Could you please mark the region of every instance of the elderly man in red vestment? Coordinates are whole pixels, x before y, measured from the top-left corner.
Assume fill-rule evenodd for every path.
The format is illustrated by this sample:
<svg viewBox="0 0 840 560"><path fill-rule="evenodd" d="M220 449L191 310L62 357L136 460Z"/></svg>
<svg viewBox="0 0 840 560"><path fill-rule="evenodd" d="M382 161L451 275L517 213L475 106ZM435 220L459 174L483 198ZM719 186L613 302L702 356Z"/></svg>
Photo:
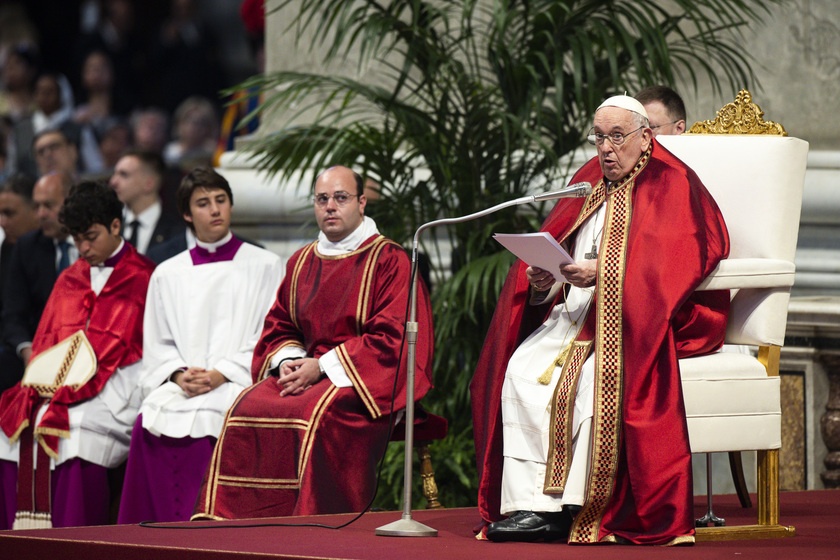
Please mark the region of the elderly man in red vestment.
<svg viewBox="0 0 840 560"><path fill-rule="evenodd" d="M372 219L364 216L365 202L362 177L345 167L333 167L320 174L314 188L315 216L321 232L318 239L295 253L288 263L285 276L254 353L252 374L256 384L242 393L229 412L208 469L193 518L248 518L362 511L372 498L376 478L375 468L388 439L394 413L406 406L406 353L402 346L409 293L410 262L403 248L379 234ZM416 396L420 399L431 386L432 328L428 297L421 288L417 303L419 328L416 363Z"/></svg>
<svg viewBox="0 0 840 560"><path fill-rule="evenodd" d="M589 138L598 154L578 171L572 182L589 181L594 187L590 197L559 201L542 227L567 248L577 262L561 267L562 280L518 261L512 268L500 298L471 387L479 476L479 511L487 523L480 535L494 541L567 540L572 543L619 542L668 544L693 543L692 488L689 447L677 358L718 350L723 341L729 301L728 292L696 292L697 286L729 252L728 236L719 208L693 171L653 140L644 106L629 96L614 96L597 108Z"/></svg>
<svg viewBox="0 0 840 560"><path fill-rule="evenodd" d="M127 458L130 435L139 402L133 398L138 381L142 348L142 330L146 293L154 265L119 236L123 206L112 189L103 184L87 182L73 187L60 213L60 221L72 235L81 257L60 275L49 298L33 340L32 357L22 382L4 393L0 402L0 478L0 503L6 507L0 513L0 525L7 529L13 518L15 527L100 525L109 522L110 498L107 470L121 465ZM66 367L41 366L50 360L39 359L71 336L79 353L68 352L64 363L76 365L88 344L96 363L84 369L89 377L75 384ZM31 370L48 374L52 381L46 385L29 383Z"/></svg>

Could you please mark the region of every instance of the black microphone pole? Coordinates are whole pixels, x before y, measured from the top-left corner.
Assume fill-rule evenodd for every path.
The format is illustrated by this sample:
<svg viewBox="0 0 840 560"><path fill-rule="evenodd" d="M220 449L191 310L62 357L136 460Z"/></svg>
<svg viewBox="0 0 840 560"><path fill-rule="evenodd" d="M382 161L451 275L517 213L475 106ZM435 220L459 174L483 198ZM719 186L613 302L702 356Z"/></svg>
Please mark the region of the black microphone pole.
<svg viewBox="0 0 840 560"><path fill-rule="evenodd" d="M481 211L461 217L440 219L420 225L413 238L409 320L406 325L407 359L407 390L405 416L405 442L403 511L401 519L377 528L374 533L379 536L437 536L437 530L413 520L411 516L412 494L413 451L415 392L414 382L415 378L416 344L418 333L418 324L416 318L417 273L419 236L425 230L438 225L459 223L473 220L512 206L570 197L579 197L588 196L592 191L591 183L586 182L576 183L558 191L537 195L531 195L502 203Z"/></svg>

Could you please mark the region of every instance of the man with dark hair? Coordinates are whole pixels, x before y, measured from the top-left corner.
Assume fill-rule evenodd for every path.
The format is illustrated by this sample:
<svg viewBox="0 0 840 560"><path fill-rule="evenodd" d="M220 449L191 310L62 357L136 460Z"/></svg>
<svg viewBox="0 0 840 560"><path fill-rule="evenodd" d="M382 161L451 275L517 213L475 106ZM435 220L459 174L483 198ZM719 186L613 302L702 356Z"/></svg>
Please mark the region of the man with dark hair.
<svg viewBox="0 0 840 560"><path fill-rule="evenodd" d="M638 92L635 97L643 106L647 112L653 137L660 135L679 135L686 131L686 110L682 98L672 89L663 85L653 85L645 88Z"/></svg>
<svg viewBox="0 0 840 560"><path fill-rule="evenodd" d="M7 180L0 189L0 225L4 232L5 236L0 247L0 294L2 294L9 272L12 253L19 238L23 235L38 229L38 220L32 199L34 180L31 176L23 174L16 174ZM0 343L0 392L4 391L19 381L23 373L23 366L13 347L4 343ZM2 309L2 301L0 297L0 309ZM2 332L2 322L0 322L0 332Z"/></svg>
<svg viewBox="0 0 840 560"><path fill-rule="evenodd" d="M0 187L0 223L5 235L5 241L12 245L17 242L18 238L24 234L38 229L39 224L32 197L35 181L31 176L19 173L12 176Z"/></svg>
<svg viewBox="0 0 840 560"><path fill-rule="evenodd" d="M43 130L35 135L32 144L32 150L39 177L54 172L62 172L74 177L78 174L78 147L74 140L61 128Z"/></svg>
<svg viewBox="0 0 840 560"><path fill-rule="evenodd" d="M283 263L278 256L237 239L230 231L232 192L226 180L211 168L197 168L186 176L177 192L178 209L196 236L196 247L163 262L152 275L145 314L144 365L140 384L143 402L134 428L118 522L135 523L145 520L166 521L189 520L217 437L221 432L224 416L242 390L251 384L250 365L262 325L283 275Z"/></svg>
<svg viewBox="0 0 840 560"><path fill-rule="evenodd" d="M393 413L406 407L406 352L401 351L409 292L410 263L403 248L379 234L374 221L364 215L366 203L360 176L341 165L324 171L316 181L313 200L316 220L321 231L318 240L301 249L289 260L286 276L267 318L250 368L255 385L245 391L230 410L202 488L194 518L235 518L301 515L362 511L372 497L376 477L375 468L387 441ZM432 324L426 291L418 290L418 322L416 362L416 398L421 398L431 386Z"/></svg>
<svg viewBox="0 0 840 560"><path fill-rule="evenodd" d="M92 174L100 172L103 168L102 158L92 130L89 126L78 124L72 120L73 102L70 84L63 75L45 71L36 79L34 96L35 110L31 117L22 120L15 124L13 134L14 141L11 145L14 155L13 160L15 170L40 175L55 169L45 169L42 155L38 154L36 145L41 134L47 131L55 132L59 130L68 143L61 148L69 148L72 143L74 168L70 169L62 167L60 170L73 174L77 173L77 162L83 173ZM49 144L59 146L52 142Z"/></svg>
<svg viewBox="0 0 840 560"><path fill-rule="evenodd" d="M3 341L12 347L26 366L30 358L32 341L45 305L58 275L78 258L78 252L66 230L59 220L59 213L72 185L72 178L68 173L54 172L41 177L34 186L32 196L36 215L40 226L38 230L22 235L15 246L9 264L9 271L3 294Z"/></svg>
<svg viewBox="0 0 840 560"><path fill-rule="evenodd" d="M130 150L119 159L109 183L116 192L118 197L125 205L123 235L142 254L148 254L150 249L178 235L182 235L185 229L182 222L164 211L159 194L167 171L160 155L154 152L138 150Z"/></svg>
<svg viewBox="0 0 840 560"><path fill-rule="evenodd" d="M3 395L0 404L0 502L6 506L0 513L0 528L27 527L98 525L108 523L110 506L108 471L121 465L127 458L131 427L137 415L137 402L131 398L137 386L141 361L145 296L154 265L119 236L123 206L112 189L101 183L86 182L73 187L60 212L60 220L75 239L81 258L60 275L46 305L32 344L32 358L22 381Z"/></svg>

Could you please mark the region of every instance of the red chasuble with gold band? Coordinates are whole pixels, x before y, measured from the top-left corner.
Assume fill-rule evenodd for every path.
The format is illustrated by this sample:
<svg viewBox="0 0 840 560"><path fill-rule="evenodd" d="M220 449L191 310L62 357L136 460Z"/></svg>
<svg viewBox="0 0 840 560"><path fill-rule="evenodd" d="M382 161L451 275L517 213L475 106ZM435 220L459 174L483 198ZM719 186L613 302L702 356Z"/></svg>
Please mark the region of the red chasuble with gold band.
<svg viewBox="0 0 840 560"><path fill-rule="evenodd" d="M198 500L195 518L238 518L316 514L361 511L372 496L376 463L387 441L394 383L399 368L393 411L405 408L407 348L402 348L402 361L398 364L407 312L410 264L403 248L378 234L365 241L357 250L338 256L321 255L313 242L291 257L278 297L267 316L262 336L255 350L252 371L256 384L243 392L228 414ZM298 395L281 396L275 377L266 378L272 356L289 345L304 349L307 356L318 358L333 348L354 386L338 388L325 378ZM431 314L425 289L418 290L417 312L419 328L416 356L416 399L421 398L431 386L432 332Z"/></svg>
<svg viewBox="0 0 840 560"><path fill-rule="evenodd" d="M628 176L606 187L597 157L587 163L571 181L590 181L595 187L589 198L562 200L555 207L542 227L561 241L573 241L579 225L602 204L606 204L605 228L598 258L595 301L565 363L552 403L552 427L545 485L546 493L562 493L571 457L570 416L578 377L584 359L595 353L595 409L587 495L568 540L579 543L625 540L636 543L669 544L693 540L692 487L689 443L677 358L715 351L723 342L729 302L729 291L701 293L693 291L729 251L728 234L716 203L693 171L655 141ZM498 520L502 469L501 389L508 360L519 343L543 321L550 306L529 306L525 264L517 261L508 275L471 386L479 481L479 511L486 521Z"/></svg>

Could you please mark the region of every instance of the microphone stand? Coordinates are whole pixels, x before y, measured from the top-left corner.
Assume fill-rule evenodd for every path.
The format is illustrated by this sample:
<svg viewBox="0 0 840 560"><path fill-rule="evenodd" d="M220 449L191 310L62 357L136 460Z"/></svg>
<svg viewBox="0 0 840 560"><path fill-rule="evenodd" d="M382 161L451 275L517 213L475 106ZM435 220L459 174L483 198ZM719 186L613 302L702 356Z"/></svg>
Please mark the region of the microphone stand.
<svg viewBox="0 0 840 560"><path fill-rule="evenodd" d="M593 187L588 183L577 183L559 191L537 195L532 195L501 203L490 208L461 217L439 219L419 226L413 237L409 319L406 325L407 357L407 391L405 415L405 441L403 511L401 519L377 528L374 533L378 536L437 536L437 530L412 519L411 511L412 499L414 416L414 409L416 344L418 333L418 324L416 318L416 303L419 236L424 230L440 225L460 223L473 220L512 206L567 197L582 197L591 193Z"/></svg>

